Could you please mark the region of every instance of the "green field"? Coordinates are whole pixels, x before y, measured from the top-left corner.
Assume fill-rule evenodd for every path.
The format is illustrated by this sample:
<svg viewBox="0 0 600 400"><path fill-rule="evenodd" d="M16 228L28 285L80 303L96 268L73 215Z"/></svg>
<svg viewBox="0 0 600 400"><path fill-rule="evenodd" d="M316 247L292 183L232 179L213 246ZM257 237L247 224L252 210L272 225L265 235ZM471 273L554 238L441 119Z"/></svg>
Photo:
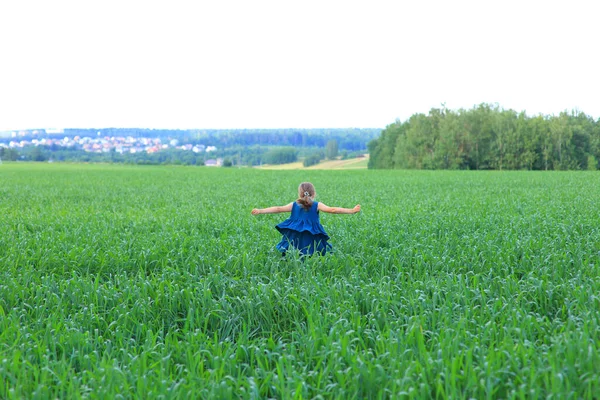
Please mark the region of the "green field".
<svg viewBox="0 0 600 400"><path fill-rule="evenodd" d="M600 386L600 174L591 172L343 171L304 170L290 171L208 168L4 163L0 167L0 398L151 398L180 399L213 398L373 399L386 398L599 398ZM294 253L282 258L274 248L280 236L273 227L287 215L250 216L250 209L293 202L299 182L313 181L320 200L331 206L351 207L360 202L363 211L356 215L322 215L321 221L332 238L335 253L302 261Z"/></svg>

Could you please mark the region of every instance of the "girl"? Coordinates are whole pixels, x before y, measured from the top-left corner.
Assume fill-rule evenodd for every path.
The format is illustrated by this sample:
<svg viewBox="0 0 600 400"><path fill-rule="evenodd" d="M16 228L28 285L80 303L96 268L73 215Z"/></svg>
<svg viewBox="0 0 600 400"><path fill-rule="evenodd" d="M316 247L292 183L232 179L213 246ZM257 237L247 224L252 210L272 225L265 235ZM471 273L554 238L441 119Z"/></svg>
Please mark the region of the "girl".
<svg viewBox="0 0 600 400"><path fill-rule="evenodd" d="M284 206L277 206L261 209L253 209L251 215L292 212L289 218L275 227L283 236L282 240L277 244L277 248L284 256L290 245L299 250L302 256L314 254L316 252L323 255L332 248L328 241L330 237L328 236L320 222L319 215L320 211L336 214L353 214L358 213L361 209L360 204L351 209L338 207L329 207L322 203L314 201L316 194L314 187L310 182L304 182L299 185L298 190L298 198L296 201Z"/></svg>

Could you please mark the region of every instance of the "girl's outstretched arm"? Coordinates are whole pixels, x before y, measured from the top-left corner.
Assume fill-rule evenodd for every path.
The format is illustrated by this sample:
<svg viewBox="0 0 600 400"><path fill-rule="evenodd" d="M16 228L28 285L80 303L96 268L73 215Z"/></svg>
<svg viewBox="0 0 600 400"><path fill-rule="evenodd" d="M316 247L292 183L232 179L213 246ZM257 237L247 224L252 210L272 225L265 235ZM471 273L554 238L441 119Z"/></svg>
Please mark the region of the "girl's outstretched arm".
<svg viewBox="0 0 600 400"><path fill-rule="evenodd" d="M339 214L353 214L357 213L361 210L361 206L360 205L356 205L355 207L351 209L347 208L335 207L330 207L320 202L318 204L318 210L326 213Z"/></svg>
<svg viewBox="0 0 600 400"><path fill-rule="evenodd" d="M270 207L262 209L253 209L251 212L252 215L265 214L281 213L286 212L291 212L293 204L294 203L289 203L288 205L282 206L278 206Z"/></svg>

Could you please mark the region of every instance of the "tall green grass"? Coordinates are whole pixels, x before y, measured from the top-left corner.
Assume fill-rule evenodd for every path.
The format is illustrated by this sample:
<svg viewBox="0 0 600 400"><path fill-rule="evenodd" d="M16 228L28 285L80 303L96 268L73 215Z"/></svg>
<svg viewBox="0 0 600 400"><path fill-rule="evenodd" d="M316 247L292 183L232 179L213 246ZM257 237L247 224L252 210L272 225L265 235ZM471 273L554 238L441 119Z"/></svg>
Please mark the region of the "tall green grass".
<svg viewBox="0 0 600 400"><path fill-rule="evenodd" d="M40 165L6 163L0 166L0 398L357 398L597 398L600 388L600 209L600 174L579 172L269 171L200 168L91 165ZM279 238L274 226L287 215L250 216L250 209L293 202L299 182L314 182L320 200L329 205L350 207L359 202L364 210L355 216L321 215L321 220L332 239L335 253L302 261L294 253L283 259L274 248Z"/></svg>

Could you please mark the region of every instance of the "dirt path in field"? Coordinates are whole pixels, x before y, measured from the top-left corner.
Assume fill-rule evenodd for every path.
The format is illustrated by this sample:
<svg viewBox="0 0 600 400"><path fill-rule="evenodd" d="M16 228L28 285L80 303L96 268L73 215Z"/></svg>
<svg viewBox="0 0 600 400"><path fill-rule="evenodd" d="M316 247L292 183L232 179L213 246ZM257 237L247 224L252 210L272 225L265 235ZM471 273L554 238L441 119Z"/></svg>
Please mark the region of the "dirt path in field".
<svg viewBox="0 0 600 400"><path fill-rule="evenodd" d="M297 162L288 164L274 165L264 165L258 168L264 169L281 170L306 169L366 169L368 164L369 156L365 154L365 157L362 157L344 160L336 160L324 161L316 165L308 167L304 167L302 162Z"/></svg>

